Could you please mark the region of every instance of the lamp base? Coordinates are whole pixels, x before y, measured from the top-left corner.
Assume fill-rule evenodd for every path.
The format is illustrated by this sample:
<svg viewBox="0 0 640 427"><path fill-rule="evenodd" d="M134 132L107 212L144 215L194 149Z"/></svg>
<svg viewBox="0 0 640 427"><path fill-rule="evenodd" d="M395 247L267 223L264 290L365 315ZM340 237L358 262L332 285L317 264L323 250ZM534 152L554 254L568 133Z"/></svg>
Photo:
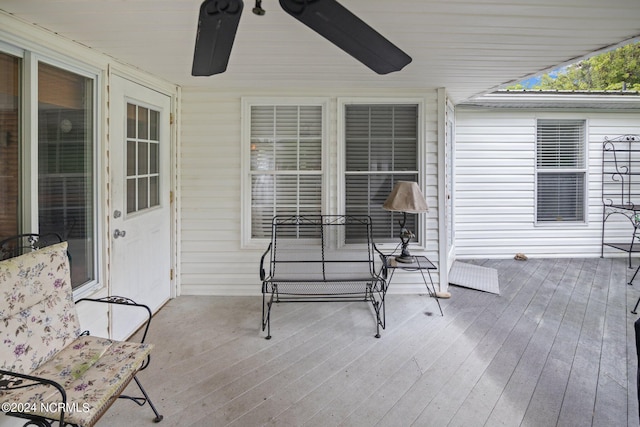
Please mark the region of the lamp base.
<svg viewBox="0 0 640 427"><path fill-rule="evenodd" d="M409 255L410 256L403 255L401 256L396 256L395 259L397 262L404 263L414 263L415 261L414 257Z"/></svg>

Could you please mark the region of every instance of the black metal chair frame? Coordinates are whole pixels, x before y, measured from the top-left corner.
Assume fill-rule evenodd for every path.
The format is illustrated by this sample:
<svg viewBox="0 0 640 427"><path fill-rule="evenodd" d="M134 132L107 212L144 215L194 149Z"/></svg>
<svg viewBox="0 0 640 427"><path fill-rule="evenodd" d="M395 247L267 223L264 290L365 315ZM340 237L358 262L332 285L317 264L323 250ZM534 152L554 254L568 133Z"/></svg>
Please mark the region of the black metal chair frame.
<svg viewBox="0 0 640 427"><path fill-rule="evenodd" d="M376 338L380 338L380 328L385 329L386 324L385 307L385 298L387 290L387 269L385 256L378 250L373 241L372 222L370 216L324 215L295 215L273 217L271 241L260 260L260 278L262 282L263 303L262 308L262 331L267 330L266 340L271 338L271 311L274 303L287 302L304 302L367 301L371 303L376 321ZM307 259L303 251L297 253L295 259L286 256L286 252L296 252L296 244L301 236L317 241L312 254ZM363 272L365 263L368 272L359 277L348 276L340 277L340 273L335 273L336 268L343 270L360 267ZM293 278L281 274L292 268L303 269L307 267L317 273ZM353 245L345 245L345 240L354 226L365 233L358 234L362 241ZM342 247L343 253L348 257L339 259L329 257L328 253L338 246ZM378 256L382 260L380 268L376 271L375 260ZM360 257L349 257L347 254L356 254Z"/></svg>
<svg viewBox="0 0 640 427"><path fill-rule="evenodd" d="M640 237L640 203L634 203L640 200L640 135L627 134L610 139L606 137L603 143L602 168L602 192L603 212L601 257L604 257L604 245L628 252L628 268L632 268L631 258L633 253L640 253L640 247L635 240ZM622 216L629 221L633 229L629 242L606 242L605 228L608 219L618 215ZM632 285L640 270L640 264L627 284ZM637 309L640 304L640 297L631 312L637 315Z"/></svg>
<svg viewBox="0 0 640 427"><path fill-rule="evenodd" d="M638 400L639 420L640 418L640 319L636 319L634 323L634 329L636 352L636 359L637 363L636 376L637 400Z"/></svg>
<svg viewBox="0 0 640 427"><path fill-rule="evenodd" d="M640 225L640 203L634 203L640 200L640 135L622 135L612 139L605 138L603 143L602 164L602 193L603 213L601 243L601 257L604 257L604 246L609 246L628 253L629 268L631 268L631 255L635 252L640 252L640 248L635 243ZM609 242L605 232L607 221L611 217L620 215L630 221L633 231L628 242Z"/></svg>
<svg viewBox="0 0 640 427"><path fill-rule="evenodd" d="M16 257L28 252L36 250L53 244L62 242L63 240L59 234L51 232L42 234L34 233L26 233L12 236L0 241L0 260Z"/></svg>

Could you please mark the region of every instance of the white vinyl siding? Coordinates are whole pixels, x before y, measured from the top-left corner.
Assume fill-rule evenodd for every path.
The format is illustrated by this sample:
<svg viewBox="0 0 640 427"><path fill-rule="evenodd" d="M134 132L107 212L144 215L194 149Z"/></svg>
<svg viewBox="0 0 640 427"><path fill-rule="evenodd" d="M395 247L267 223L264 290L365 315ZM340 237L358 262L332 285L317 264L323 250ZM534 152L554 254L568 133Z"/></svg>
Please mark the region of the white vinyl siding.
<svg viewBox="0 0 640 427"><path fill-rule="evenodd" d="M539 119L537 123L536 138L536 223L541 224L563 222L585 222L585 180L586 176L585 153L585 120L567 120Z"/></svg>
<svg viewBox="0 0 640 427"><path fill-rule="evenodd" d="M603 138L629 133L640 133L640 124L637 112L619 111L598 111L578 110L549 112L535 109L511 109L505 108L485 109L456 106L456 147L455 160L456 168L455 187L456 256L460 259L483 258L511 258L520 251L530 257L583 257L600 256L602 227L601 170ZM538 119L586 121L584 162L587 173L585 183L585 216L583 222L562 222L553 226L539 226L536 222L536 128ZM616 220L606 230L616 242L630 240L629 220ZM605 256L626 256L626 253L605 247Z"/></svg>
<svg viewBox="0 0 640 427"><path fill-rule="evenodd" d="M423 191L430 206L430 212L421 215L425 225L422 229L424 240L423 247L410 249L413 255L425 255L438 265L437 138L437 90L424 90L422 96L415 96L418 92L345 89L266 89L253 91L249 97L246 92L231 89L206 91L183 88L181 106L180 181L178 190L180 215L180 291L182 295L258 295L260 291L258 268L261 257L268 245L268 239L250 239L250 223L244 222L246 212L251 206L249 151L250 145L243 145L249 134L247 105L283 105L285 100L291 105L322 105L324 110L323 182L322 209L324 214L344 214L344 147L339 140L344 133L342 119L345 113L338 108L342 100L369 102L371 95L378 96L373 100L403 101L420 102L421 132L423 136L420 148L424 177ZM390 293L413 293L424 292L424 285L410 273L395 276ZM384 251L392 251L397 244L395 240L391 243L378 245ZM436 287L439 279L438 272L432 272Z"/></svg>
<svg viewBox="0 0 640 427"><path fill-rule="evenodd" d="M350 104L345 106L345 161L346 165L345 178L345 214L350 215L370 215L375 225L373 232L374 240L379 243L397 240L400 233L398 222L402 214L383 210L382 206L397 181L419 181L418 160L418 105L377 104L373 105L361 104ZM419 236L417 216L409 214L406 227Z"/></svg>

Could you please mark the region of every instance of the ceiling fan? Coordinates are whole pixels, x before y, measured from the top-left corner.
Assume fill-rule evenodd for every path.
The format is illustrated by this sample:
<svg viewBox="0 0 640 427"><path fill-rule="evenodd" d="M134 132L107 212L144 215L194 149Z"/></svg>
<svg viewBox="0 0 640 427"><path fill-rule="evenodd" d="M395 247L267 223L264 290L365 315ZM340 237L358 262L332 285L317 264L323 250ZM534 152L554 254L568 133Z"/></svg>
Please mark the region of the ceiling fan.
<svg viewBox="0 0 640 427"><path fill-rule="evenodd" d="M400 70L412 61L412 58L335 0L279 0L281 7L289 14L379 74L386 74ZM205 0L200 8L192 71L192 76L207 76L222 73L226 70L244 4L242 0ZM252 11L258 15L264 15L265 11L261 8L261 0L256 0L256 6Z"/></svg>

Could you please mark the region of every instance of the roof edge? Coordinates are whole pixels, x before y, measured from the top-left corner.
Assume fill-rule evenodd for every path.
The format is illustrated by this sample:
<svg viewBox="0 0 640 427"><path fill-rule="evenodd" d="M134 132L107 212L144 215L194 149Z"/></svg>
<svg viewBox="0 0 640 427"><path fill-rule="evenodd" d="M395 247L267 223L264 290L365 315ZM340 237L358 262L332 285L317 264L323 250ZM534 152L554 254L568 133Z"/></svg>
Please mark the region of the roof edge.
<svg viewBox="0 0 640 427"><path fill-rule="evenodd" d="M458 104L460 106L471 106L493 108L564 108L617 109L640 109L640 92L630 91L609 91L587 92L565 91L522 91L500 91L482 95Z"/></svg>

